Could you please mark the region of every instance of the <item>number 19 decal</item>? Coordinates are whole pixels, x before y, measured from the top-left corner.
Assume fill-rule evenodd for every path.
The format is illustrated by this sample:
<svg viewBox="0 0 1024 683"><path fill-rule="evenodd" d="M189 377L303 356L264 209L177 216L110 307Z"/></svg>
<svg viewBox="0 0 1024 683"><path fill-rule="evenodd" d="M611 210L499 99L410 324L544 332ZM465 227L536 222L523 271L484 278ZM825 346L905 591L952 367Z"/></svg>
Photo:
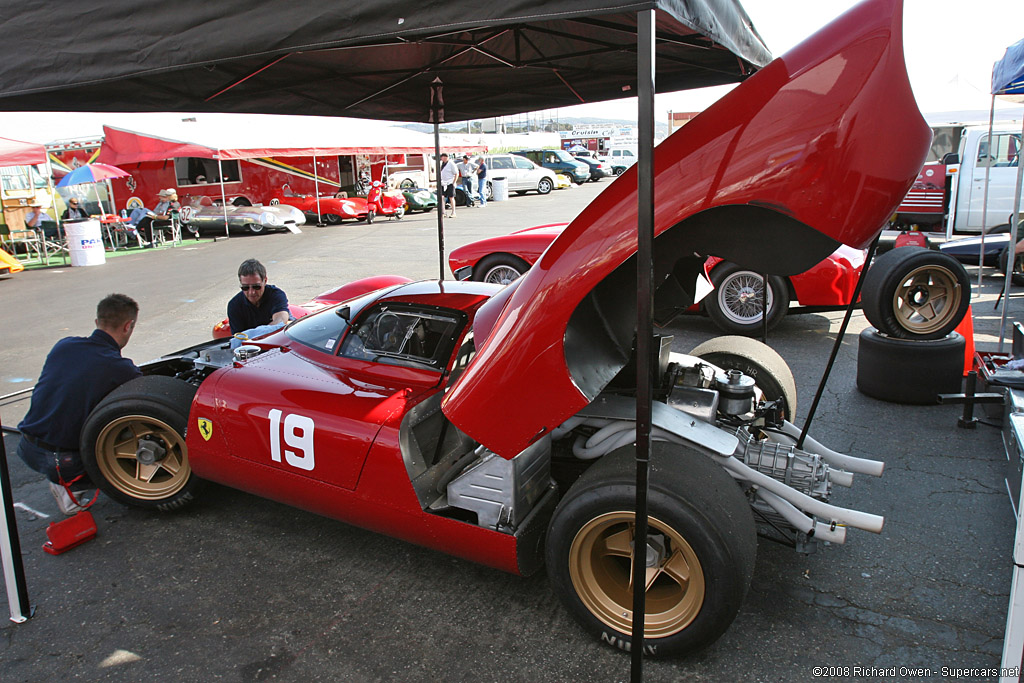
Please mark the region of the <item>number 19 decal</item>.
<svg viewBox="0 0 1024 683"><path fill-rule="evenodd" d="M292 413L285 416L282 430L281 422L282 411L278 409L269 410L271 459L275 462L281 462L281 450L282 432L284 444L294 450L284 449L284 460L291 466L308 471L313 470L315 465L314 456L314 421L308 417Z"/></svg>

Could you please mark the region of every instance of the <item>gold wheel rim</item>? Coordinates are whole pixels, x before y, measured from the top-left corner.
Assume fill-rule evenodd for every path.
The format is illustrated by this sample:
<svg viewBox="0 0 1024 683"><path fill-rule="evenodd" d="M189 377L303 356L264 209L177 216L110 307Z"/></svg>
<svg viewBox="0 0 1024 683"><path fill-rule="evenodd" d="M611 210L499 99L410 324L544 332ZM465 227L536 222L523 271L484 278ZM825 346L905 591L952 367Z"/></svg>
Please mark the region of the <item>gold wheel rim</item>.
<svg viewBox="0 0 1024 683"><path fill-rule="evenodd" d="M161 500L173 495L182 489L188 481L190 473L185 442L179 434L168 424L156 418L140 415L128 415L110 422L97 437L96 448L97 464L105 480L121 492L133 498L144 500ZM143 439L154 440L166 450L164 457L153 464L148 465L141 462L136 455L139 443Z"/></svg>
<svg viewBox="0 0 1024 683"><path fill-rule="evenodd" d="M909 272L894 293L893 302L893 310L902 328L917 334L928 334L940 329L950 321L959 309L963 293L955 276L948 269L928 264Z"/></svg>
<svg viewBox="0 0 1024 683"><path fill-rule="evenodd" d="M588 610L605 625L624 633L630 633L632 626L632 545L634 529L634 512L614 511L594 518L581 528L572 542L569 553L570 576L576 592ZM670 526L655 518L649 517L649 534L659 536L664 540L665 550L659 553L653 565L646 568L646 587L645 638L661 638L676 634L691 624L703 605L706 593L704 575L696 554L684 538Z"/></svg>

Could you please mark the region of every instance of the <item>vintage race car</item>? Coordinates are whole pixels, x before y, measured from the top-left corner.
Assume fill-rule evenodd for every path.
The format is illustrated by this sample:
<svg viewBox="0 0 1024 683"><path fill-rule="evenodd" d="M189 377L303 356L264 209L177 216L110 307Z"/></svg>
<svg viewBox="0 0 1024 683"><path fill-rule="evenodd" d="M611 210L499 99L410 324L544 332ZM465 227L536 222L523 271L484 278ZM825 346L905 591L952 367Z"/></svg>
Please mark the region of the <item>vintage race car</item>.
<svg viewBox="0 0 1024 683"><path fill-rule="evenodd" d="M0 277L7 276L24 270L24 265L16 258L2 249L0 249Z"/></svg>
<svg viewBox="0 0 1024 683"><path fill-rule="evenodd" d="M401 190L405 200L405 209L406 213L417 211L427 212L433 210L437 205L436 193L428 188L415 187L405 188Z"/></svg>
<svg viewBox="0 0 1024 683"><path fill-rule="evenodd" d="M636 416L636 185L615 181L562 232L527 273L509 286L467 280L391 284L306 315L279 331L232 350L223 342L209 342L145 364L143 376L110 393L89 415L80 449L91 478L118 501L150 509L175 510L196 499L206 481L217 482L510 572L526 575L546 565L553 591L582 625L603 642L628 651L631 644ZM914 102L901 56L901 5L895 0L869 0L753 76L659 145L655 188L654 311L687 309L709 252L754 271L790 276L808 269L844 244L857 249L867 246L911 186L932 137ZM786 363L766 346L744 337L725 337L702 344L687 355L669 352L668 338L654 338L655 368L646 571L645 651L656 656L692 653L717 640L739 611L754 572L758 530L804 550L818 542L842 543L850 528L880 532L883 518L829 503L833 485L850 486L856 473L880 475L883 463L839 454L808 437L799 449L795 384Z"/></svg>
<svg viewBox="0 0 1024 683"><path fill-rule="evenodd" d="M771 329L788 312L831 310L845 308L852 298L857 280L865 264L865 251L841 245L830 255L807 271L790 276L768 275L768 324ZM551 243L561 234L567 224L549 224L476 241L453 250L449 256L449 265L456 278L507 284L519 278L536 262ZM724 331L734 334L761 335L764 286L761 274L716 257L708 257L705 271L715 287L714 292L690 308L691 312L703 311ZM791 303L798 304L799 308L790 308Z"/></svg>
<svg viewBox="0 0 1024 683"><path fill-rule="evenodd" d="M338 224L345 220L372 221L366 197L345 197L323 196L318 197L307 195L282 194L270 199L270 204L274 206L282 205L294 207L303 213L310 222L317 222L318 212L326 224ZM386 216L400 219L405 213L405 199L401 191L393 190L383 193L381 200L382 211L373 214Z"/></svg>
<svg viewBox="0 0 1024 683"><path fill-rule="evenodd" d="M225 207L220 201L205 196L193 198L181 208L179 215L183 231L193 235L205 232L223 232L225 216L230 230L258 234L268 230L283 229L295 232L306 222L302 213L289 207L241 204L230 204Z"/></svg>

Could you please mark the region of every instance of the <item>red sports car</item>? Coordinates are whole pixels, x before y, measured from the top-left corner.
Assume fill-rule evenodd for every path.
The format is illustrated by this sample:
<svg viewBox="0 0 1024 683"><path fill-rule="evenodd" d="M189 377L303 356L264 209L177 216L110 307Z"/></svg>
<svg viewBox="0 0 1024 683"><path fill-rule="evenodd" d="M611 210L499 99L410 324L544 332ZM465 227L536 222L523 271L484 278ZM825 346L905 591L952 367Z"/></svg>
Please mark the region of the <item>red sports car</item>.
<svg viewBox="0 0 1024 683"><path fill-rule="evenodd" d="M546 565L553 590L582 625L602 641L628 651L631 644L636 375L634 371L637 192L632 169L611 185L558 236L531 270L509 287L463 280L392 284L307 315L278 332L232 351L222 342L210 342L146 364L143 376L114 391L89 415L80 446L89 474L109 495L126 503L162 510L176 509L193 500L210 480L515 573L528 574ZM917 111L901 57L901 9L897 0L869 0L755 75L659 145L655 187L655 304L682 311L693 302L693 285L711 252L753 271L792 276L825 259L841 242L858 249L869 243L911 186L928 148L931 132ZM689 355L669 353L666 340L653 339L658 355L652 418L648 542L641 555L646 567L645 651L660 656L698 651L724 632L741 606L754 569L758 529L802 548L822 540L841 544L849 527L879 532L882 518L828 503L833 483L848 487L856 472L879 475L882 463L837 454L809 438L797 449L795 383L782 358L754 340L727 336L701 345Z"/></svg>
<svg viewBox="0 0 1024 683"><path fill-rule="evenodd" d="M307 220L316 221L318 213L327 224L338 224L345 220L358 220L372 222L373 218L379 215L400 219L404 214L405 199L401 191L383 192L380 201L380 209L371 215L366 197L346 197L323 196L317 197L309 195L298 195L283 193L270 200L271 205L285 204L299 209L307 216Z"/></svg>
<svg viewBox="0 0 1024 683"><path fill-rule="evenodd" d="M865 264L866 251L840 245L834 252L810 269L792 276L768 275L768 324L770 328L779 322L795 302L803 312L846 308L853 296L856 283ZM509 234L483 239L455 249L449 256L449 266L457 279L507 284L517 279L538 261L545 250L568 225L561 223L533 227ZM709 257L705 263L706 273L716 289L689 310L703 311L724 331L734 334L757 335L761 334L764 293L762 274L716 257Z"/></svg>

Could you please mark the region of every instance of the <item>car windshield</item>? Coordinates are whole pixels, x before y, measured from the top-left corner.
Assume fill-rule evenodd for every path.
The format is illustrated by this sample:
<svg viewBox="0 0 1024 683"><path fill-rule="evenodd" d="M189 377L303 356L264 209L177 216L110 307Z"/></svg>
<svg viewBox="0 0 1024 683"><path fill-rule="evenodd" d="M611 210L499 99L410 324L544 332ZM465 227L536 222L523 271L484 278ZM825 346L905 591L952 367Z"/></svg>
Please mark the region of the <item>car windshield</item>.
<svg viewBox="0 0 1024 683"><path fill-rule="evenodd" d="M397 304L383 304L371 311L358 322L342 344L340 355L349 358L417 367L425 367L441 371L451 353L457 333L464 327L464 317L457 312L440 309L425 309Z"/></svg>
<svg viewBox="0 0 1024 683"><path fill-rule="evenodd" d="M567 152L563 150L557 150L552 153L559 160L565 162L572 162L577 160Z"/></svg>

